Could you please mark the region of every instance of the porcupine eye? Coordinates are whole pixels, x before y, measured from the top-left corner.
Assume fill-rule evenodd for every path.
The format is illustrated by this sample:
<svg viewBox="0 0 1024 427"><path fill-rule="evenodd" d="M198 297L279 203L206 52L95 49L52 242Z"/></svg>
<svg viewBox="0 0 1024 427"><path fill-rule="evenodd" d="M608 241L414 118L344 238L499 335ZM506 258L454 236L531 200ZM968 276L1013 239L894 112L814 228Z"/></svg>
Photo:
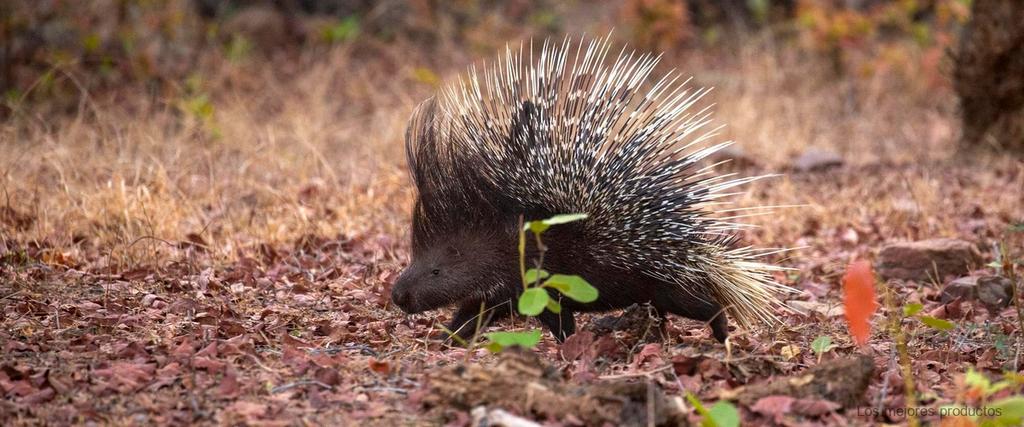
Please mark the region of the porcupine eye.
<svg viewBox="0 0 1024 427"><path fill-rule="evenodd" d="M438 276L440 274L440 270L435 268L435 269L432 270L431 274L434 276Z"/></svg>

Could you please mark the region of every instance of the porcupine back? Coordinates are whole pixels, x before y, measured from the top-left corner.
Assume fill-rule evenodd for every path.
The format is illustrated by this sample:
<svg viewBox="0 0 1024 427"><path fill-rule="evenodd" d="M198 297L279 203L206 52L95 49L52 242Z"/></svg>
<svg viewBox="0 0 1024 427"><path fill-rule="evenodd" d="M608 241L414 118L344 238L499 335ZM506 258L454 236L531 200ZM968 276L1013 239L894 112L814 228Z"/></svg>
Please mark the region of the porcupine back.
<svg viewBox="0 0 1024 427"><path fill-rule="evenodd" d="M572 44L568 38L561 45L545 42L536 58L532 48L506 49L505 56L479 73L472 67L467 78L446 87L441 94L418 107L409 129L407 152L418 194L413 236L446 233L468 222L485 222L489 216L519 212L586 213L590 216L577 228L589 259L675 284L696 300L716 300L741 326L777 322L772 307L778 303L775 293L790 289L775 282L770 273L780 268L756 261L770 251L737 246L736 231L745 226L710 208L733 194L730 190L764 176L737 178L733 174L717 175L699 162L732 142L710 143L718 128L711 128L711 110L693 108L709 90L692 88L674 71L654 81L649 78L660 57L622 50L609 66L607 60L611 45L607 39Z"/></svg>

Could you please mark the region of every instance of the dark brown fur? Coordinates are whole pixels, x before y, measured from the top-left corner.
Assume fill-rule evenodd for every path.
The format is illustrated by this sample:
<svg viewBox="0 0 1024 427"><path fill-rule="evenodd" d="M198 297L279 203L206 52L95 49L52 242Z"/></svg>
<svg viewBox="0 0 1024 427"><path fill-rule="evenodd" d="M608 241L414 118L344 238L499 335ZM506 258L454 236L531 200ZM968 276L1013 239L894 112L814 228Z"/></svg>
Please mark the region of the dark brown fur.
<svg viewBox="0 0 1024 427"><path fill-rule="evenodd" d="M477 317L481 312L481 301L486 311L481 321L494 321L513 314L518 296L523 290L518 268L517 239L518 219L513 216L462 230L452 230L452 234L434 237L421 235L414 236L413 261L397 280L392 292L392 300L406 312L417 313L453 304L458 307L448 328L466 339L476 332ZM703 300L692 298L679 284L669 283L646 276L641 270L629 270L605 266L588 255L586 239L579 226L572 224L553 226L544 235L544 242L547 246L543 268L554 273L575 274L584 278L599 291L599 299L591 303L581 303L561 297L562 312L558 315L546 310L537 318L560 342L575 332L574 313L615 310L639 303L651 303L662 316L670 313L709 323L717 340L724 341L728 334L727 318L721 306L709 298ZM536 260L538 253L528 235L527 260ZM547 217L527 215L527 220ZM414 223L425 219L414 217Z"/></svg>

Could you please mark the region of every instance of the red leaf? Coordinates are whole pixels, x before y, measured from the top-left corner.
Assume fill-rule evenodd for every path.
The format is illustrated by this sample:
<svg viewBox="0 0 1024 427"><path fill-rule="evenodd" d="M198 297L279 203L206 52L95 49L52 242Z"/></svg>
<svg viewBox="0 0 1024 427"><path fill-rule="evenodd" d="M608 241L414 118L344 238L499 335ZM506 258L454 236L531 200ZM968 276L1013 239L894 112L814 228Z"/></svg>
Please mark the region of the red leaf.
<svg viewBox="0 0 1024 427"><path fill-rule="evenodd" d="M241 384L237 377L237 373L232 369L227 369L216 391L219 398L228 400L237 398L241 391Z"/></svg>
<svg viewBox="0 0 1024 427"><path fill-rule="evenodd" d="M773 395L760 398L749 408L753 411L761 414L775 420L775 424L781 424L782 417L792 411L792 407L796 399L790 396L778 395Z"/></svg>
<svg viewBox="0 0 1024 427"><path fill-rule="evenodd" d="M646 344L635 358L630 369L634 371L639 371L645 364L653 367L661 366L665 364L661 356L662 349L660 344L656 343L649 343L651 344Z"/></svg>
<svg viewBox="0 0 1024 427"><path fill-rule="evenodd" d="M382 374L388 374L390 371L390 365L387 361L383 361L375 359L370 359L369 366L372 371Z"/></svg>
<svg viewBox="0 0 1024 427"><path fill-rule="evenodd" d="M567 338L560 348L561 354L564 360L569 361L573 361L582 356L590 348L595 336L592 332L586 331L581 331Z"/></svg>
<svg viewBox="0 0 1024 427"><path fill-rule="evenodd" d="M875 278L870 265L867 261L854 261L848 267L843 282L845 315L851 335L858 345L863 345L867 342L870 335L870 319L878 307L874 290Z"/></svg>

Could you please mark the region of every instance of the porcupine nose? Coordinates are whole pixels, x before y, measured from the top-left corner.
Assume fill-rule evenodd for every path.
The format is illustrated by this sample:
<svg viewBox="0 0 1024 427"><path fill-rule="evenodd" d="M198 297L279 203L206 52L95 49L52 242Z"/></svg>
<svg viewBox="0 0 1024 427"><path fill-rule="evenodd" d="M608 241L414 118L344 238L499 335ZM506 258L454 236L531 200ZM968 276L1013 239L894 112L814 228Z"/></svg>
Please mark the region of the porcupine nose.
<svg viewBox="0 0 1024 427"><path fill-rule="evenodd" d="M407 307L409 300L409 293L401 289L393 288L391 298L392 302L404 311L408 311Z"/></svg>
<svg viewBox="0 0 1024 427"><path fill-rule="evenodd" d="M411 292L409 291L407 286L403 286L402 282L399 279L392 288L391 295L392 302L405 312L411 312L412 299Z"/></svg>

